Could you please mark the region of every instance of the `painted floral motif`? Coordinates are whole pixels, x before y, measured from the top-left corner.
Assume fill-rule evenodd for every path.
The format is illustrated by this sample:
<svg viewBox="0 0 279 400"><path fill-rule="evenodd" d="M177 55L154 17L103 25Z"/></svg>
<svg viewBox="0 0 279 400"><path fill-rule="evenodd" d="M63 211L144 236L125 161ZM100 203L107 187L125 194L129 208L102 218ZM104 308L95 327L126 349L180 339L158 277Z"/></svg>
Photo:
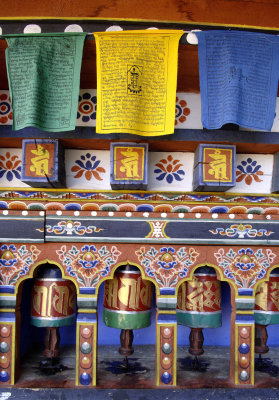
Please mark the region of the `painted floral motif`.
<svg viewBox="0 0 279 400"><path fill-rule="evenodd" d="M141 265L142 265L145 270L146 275L155 279L161 288L168 288L175 287L178 281L178 279L187 276L188 271L188 267L194 264L199 255L194 248L190 248L188 252L185 247L181 247L177 252L173 247L162 247L159 252L153 247L146 251L145 247L142 247L135 252Z"/></svg>
<svg viewBox="0 0 279 400"><path fill-rule="evenodd" d="M4 93L0 94L0 124L8 124L6 123L10 120L11 122L13 117L11 106L11 100L9 95Z"/></svg>
<svg viewBox="0 0 279 400"><path fill-rule="evenodd" d="M104 168L100 166L101 160L96 160L96 156L89 154L91 153L87 153L84 155L80 155L80 160L75 160L75 165L71 169L72 172L76 172L76 175L74 175L74 178L79 178L83 176L83 173L86 179L86 180L90 181L91 179L95 179L102 182L103 178L99 175L106 172Z"/></svg>
<svg viewBox="0 0 279 400"><path fill-rule="evenodd" d="M1 155L0 156L0 178L5 177L10 183L14 178L19 179L20 179L21 175L20 176L21 170L21 161L17 155L11 155L11 153L10 152L6 152L5 156Z"/></svg>
<svg viewBox="0 0 279 400"><path fill-rule="evenodd" d="M184 178L185 172L181 169L179 168L183 166L183 164L178 159L174 159L170 154L166 159L162 159L157 163L154 165L158 168L154 170L155 175L156 174L160 174L156 177L157 180L162 181L166 178L167 183L170 184L172 183L174 179L178 181L182 181Z"/></svg>
<svg viewBox="0 0 279 400"><path fill-rule="evenodd" d="M90 121L91 120L96 120L97 102L97 98L96 96L92 96L90 93L86 92L81 96L79 96L79 102L78 106L77 119L81 119L85 123Z"/></svg>
<svg viewBox="0 0 279 400"><path fill-rule="evenodd" d="M237 178L236 179L237 182L240 182L244 180L247 185L251 185L253 183L253 179L256 182L262 182L262 179L259 178L259 176L263 175L263 171L260 170L261 166L262 165L257 165L257 161L250 159L252 158L247 158L246 162L245 160L241 161L240 165L237 165L237 169L236 174Z"/></svg>
<svg viewBox="0 0 279 400"><path fill-rule="evenodd" d="M86 226L82 226L80 222L78 221L74 221L68 220L70 221L59 221L57 225L52 226L50 225L46 225L46 229L47 233L53 233L57 235L61 235L65 234L70 235L76 234L80 236L82 236L85 234L95 232L93 233L97 233L104 230L102 228L98 228L95 226L91 225L87 227Z"/></svg>
<svg viewBox="0 0 279 400"><path fill-rule="evenodd" d="M269 231L265 229L257 229L252 227L252 225L248 224L233 224L229 228L223 229L225 228L217 228L214 230L209 230L212 234L217 235L219 234L223 236L227 236L228 237L241 239L242 238L254 238L258 237L269 236L275 232Z"/></svg>
<svg viewBox="0 0 279 400"><path fill-rule="evenodd" d="M85 245L79 250L76 246L72 246L69 250L65 244L56 252L66 269L66 274L76 279L80 286L85 287L95 287L99 281L101 277L107 276L110 272L112 266L116 264L121 252L113 245L110 250L104 245L98 251L94 245Z"/></svg>
<svg viewBox="0 0 279 400"><path fill-rule="evenodd" d="M177 96L176 99L176 110L175 121L175 125L177 125L179 121L181 124L187 120L187 116L190 115L190 108L187 107L187 102L184 100L180 100L180 102Z"/></svg>
<svg viewBox="0 0 279 400"><path fill-rule="evenodd" d="M19 278L24 275L28 274L30 268L34 263L37 260L38 256L41 252L35 245L31 245L29 251L25 245L20 246L18 250L15 245L2 245L0 248L1 252L0 263L0 285L15 285Z"/></svg>
<svg viewBox="0 0 279 400"><path fill-rule="evenodd" d="M214 255L220 267L224 269L225 276L235 281L236 285L242 288L252 288L258 280L264 277L266 270L272 263L276 256L270 249L263 250L259 249L255 252L250 248L242 248L237 253L231 249L226 254L224 249L220 248Z"/></svg>

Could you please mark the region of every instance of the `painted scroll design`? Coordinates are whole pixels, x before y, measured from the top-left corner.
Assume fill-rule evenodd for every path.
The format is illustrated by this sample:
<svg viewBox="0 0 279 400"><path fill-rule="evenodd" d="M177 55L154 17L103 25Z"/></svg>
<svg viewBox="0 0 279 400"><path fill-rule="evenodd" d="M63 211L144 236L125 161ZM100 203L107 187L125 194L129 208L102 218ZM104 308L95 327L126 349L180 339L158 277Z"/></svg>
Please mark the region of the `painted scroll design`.
<svg viewBox="0 0 279 400"><path fill-rule="evenodd" d="M53 233L56 235L61 235L65 234L69 235L76 234L80 236L87 234L92 232L97 233L103 230L102 228L98 228L95 226L91 225L87 227L83 226L79 221L73 221L69 220L67 221L59 221L57 225L52 226L50 225L46 225L46 232L49 233Z"/></svg>
<svg viewBox="0 0 279 400"><path fill-rule="evenodd" d="M30 269L38 258L38 257L41 252L35 245L31 245L29 250L26 245L22 245L18 248L14 244L10 245L2 245L0 248L1 252L0 263L0 285L15 286L18 280L23 276L29 274Z"/></svg>
<svg viewBox="0 0 279 400"><path fill-rule="evenodd" d="M142 247L138 250L135 253L141 266L144 268L146 276L153 278L158 284L160 288L174 288L179 280L187 276L188 272L188 267L195 263L199 255L199 253L193 248L186 249L186 247L182 247L176 250L172 247L162 247L157 250L153 247L147 248Z"/></svg>
<svg viewBox="0 0 279 400"><path fill-rule="evenodd" d="M254 238L258 237L269 236L273 234L275 232L269 231L265 229L257 229L252 227L252 225L248 224L233 224L229 228L223 229L225 228L217 228L213 230L209 230L209 232L215 235L219 235L226 236L232 238L236 238L240 239L245 238Z"/></svg>
<svg viewBox="0 0 279 400"><path fill-rule="evenodd" d="M101 278L110 274L112 266L116 264L121 253L116 246L109 247L105 245L98 249L93 245L85 245L80 249L76 246L72 245L71 247L64 245L58 250L56 250L57 255L65 268L65 274L75 279L80 287L95 287Z"/></svg>
<svg viewBox="0 0 279 400"><path fill-rule="evenodd" d="M262 279L265 275L268 268L273 262L276 256L271 249L258 249L255 251L250 248L240 248L237 253L231 248L227 253L224 248L220 248L214 255L220 267L224 269L224 273L226 277L234 281L239 288L253 288L259 279Z"/></svg>

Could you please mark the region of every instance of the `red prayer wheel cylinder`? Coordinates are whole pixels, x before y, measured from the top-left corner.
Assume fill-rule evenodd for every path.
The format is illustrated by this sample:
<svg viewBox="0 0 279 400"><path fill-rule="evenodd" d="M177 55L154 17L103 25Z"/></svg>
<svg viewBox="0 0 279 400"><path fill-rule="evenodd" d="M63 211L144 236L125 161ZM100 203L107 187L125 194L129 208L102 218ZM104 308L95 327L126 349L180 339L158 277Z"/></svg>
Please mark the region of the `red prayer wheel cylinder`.
<svg viewBox="0 0 279 400"><path fill-rule="evenodd" d="M72 282L64 279L43 279L35 279L32 291L31 320L31 324L38 327L58 327L70 325L75 321L75 288Z"/></svg>
<svg viewBox="0 0 279 400"><path fill-rule="evenodd" d="M221 326L222 322L221 305L221 285L217 278L215 270L210 267L200 267L195 271L193 280L184 282L181 285L178 292L177 307L177 322L191 328L190 339L190 346L189 350L190 354L197 356L203 354L203 337L202 328L215 328Z"/></svg>
<svg viewBox="0 0 279 400"><path fill-rule="evenodd" d="M50 359L57 358L59 354L59 344L60 342L59 327L70 325L75 322L75 313L76 297L75 286L71 281L63 279L60 269L58 267L47 264L40 268L38 272L37 277L34 281L32 290L31 311L31 324L37 327L45 327L46 331L44 341L45 345L44 356Z"/></svg>
<svg viewBox="0 0 279 400"><path fill-rule="evenodd" d="M269 282L262 282L258 285L255 296L255 307L254 311L255 321L255 352L261 354L267 353L269 350L268 346L266 345L268 337L266 328L268 325L279 324L279 268L275 268L270 274Z"/></svg>
<svg viewBox="0 0 279 400"><path fill-rule="evenodd" d="M114 279L105 281L103 311L103 320L107 326L120 329L140 329L150 325L151 311L151 282L146 280L142 280L141 273L137 268L128 265L123 268L117 270L114 275Z"/></svg>
<svg viewBox="0 0 279 400"><path fill-rule="evenodd" d="M151 321L151 303L152 299L151 292L152 287L150 282L146 280L142 280L141 273L136 267L127 265L118 269L115 273L113 279L105 281L103 311L103 320L106 325L110 327L121 329L120 339L121 345L119 351L121 355L128 356L134 353L132 346L133 340L133 329L140 329L149 326Z"/></svg>

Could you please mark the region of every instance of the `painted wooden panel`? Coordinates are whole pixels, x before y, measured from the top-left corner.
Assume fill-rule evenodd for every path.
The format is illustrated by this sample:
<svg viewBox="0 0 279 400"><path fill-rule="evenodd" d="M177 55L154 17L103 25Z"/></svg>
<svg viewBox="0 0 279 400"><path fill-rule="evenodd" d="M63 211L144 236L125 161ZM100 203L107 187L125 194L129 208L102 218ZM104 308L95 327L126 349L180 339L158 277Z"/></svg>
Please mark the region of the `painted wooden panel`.
<svg viewBox="0 0 279 400"><path fill-rule="evenodd" d="M195 151L194 169L193 190L202 191L225 191L235 185L235 146L231 145L222 145L200 144Z"/></svg>
<svg viewBox="0 0 279 400"><path fill-rule="evenodd" d="M189 192L193 190L192 183L193 179L194 153L186 152L149 152L148 171L148 191L166 191ZM69 149L65 151L66 187L76 189L83 189L110 190L110 152L99 150L75 150ZM273 170L273 160L274 156L270 154L236 154L236 185L227 191L234 193L250 193L267 194L271 193L271 186ZM20 180L21 166L21 149L3 148L0 151L0 187L31 187ZM274 171L276 177L279 172ZM274 186L273 192L277 191Z"/></svg>
<svg viewBox="0 0 279 400"><path fill-rule="evenodd" d="M243 2L243 0L233 0L229 1L221 0L217 0L213 8L210 0L199 0L187 2L182 1L172 2L168 0L156 0L152 2L145 0L135 0L132 6L127 6L127 3L120 0L107 0L105 3L101 0L92 1L88 0L81 2L69 2L50 0L46 3L39 3L33 0L26 0L23 7L19 1L3 3L1 10L1 16L12 17L25 16L59 17L57 18L70 17L91 17L104 19L107 18L128 18L188 22L192 23L200 21L215 23L268 26L279 27L277 16L279 12L279 6L277 2L272 2L268 0L260 0L256 2Z"/></svg>
<svg viewBox="0 0 279 400"><path fill-rule="evenodd" d="M38 187L65 187L64 150L58 140L38 139L35 140L31 139L25 139L22 143L22 157L21 180L31 186Z"/></svg>
<svg viewBox="0 0 279 400"><path fill-rule="evenodd" d="M279 220L268 220L263 216L240 218L228 217L224 219L222 215L218 219L218 214L213 216L208 214L198 215L189 214L169 217L167 213L161 213L161 216L139 216L131 212L123 214L106 213L96 217L96 212L76 211L59 212L50 211L46 212L45 241L58 242L90 242L95 243L99 242L134 243L166 243L170 241L174 244L185 243L214 244L230 244L232 239L238 244L266 244L278 246Z"/></svg>
<svg viewBox="0 0 279 400"><path fill-rule="evenodd" d="M118 142L116 143L111 143L110 156L110 166L111 170L110 181L112 189L146 189L148 181L148 144L126 143Z"/></svg>
<svg viewBox="0 0 279 400"><path fill-rule="evenodd" d="M0 215L0 240L8 242L19 242L24 243L28 242L37 243L44 242L44 212L34 211L27 211L16 211L2 212Z"/></svg>

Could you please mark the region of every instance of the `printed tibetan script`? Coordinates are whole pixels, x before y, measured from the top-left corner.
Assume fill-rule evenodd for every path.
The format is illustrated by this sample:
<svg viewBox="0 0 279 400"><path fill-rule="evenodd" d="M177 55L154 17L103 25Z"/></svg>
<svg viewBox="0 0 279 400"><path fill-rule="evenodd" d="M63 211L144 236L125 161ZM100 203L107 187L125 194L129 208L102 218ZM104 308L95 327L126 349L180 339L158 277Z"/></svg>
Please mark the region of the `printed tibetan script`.
<svg viewBox="0 0 279 400"><path fill-rule="evenodd" d="M98 100L96 133L109 133L118 132L149 136L170 134L174 132L177 68L178 44L183 31L171 30L147 30L141 31L104 32L95 34L97 50L97 94Z"/></svg>

